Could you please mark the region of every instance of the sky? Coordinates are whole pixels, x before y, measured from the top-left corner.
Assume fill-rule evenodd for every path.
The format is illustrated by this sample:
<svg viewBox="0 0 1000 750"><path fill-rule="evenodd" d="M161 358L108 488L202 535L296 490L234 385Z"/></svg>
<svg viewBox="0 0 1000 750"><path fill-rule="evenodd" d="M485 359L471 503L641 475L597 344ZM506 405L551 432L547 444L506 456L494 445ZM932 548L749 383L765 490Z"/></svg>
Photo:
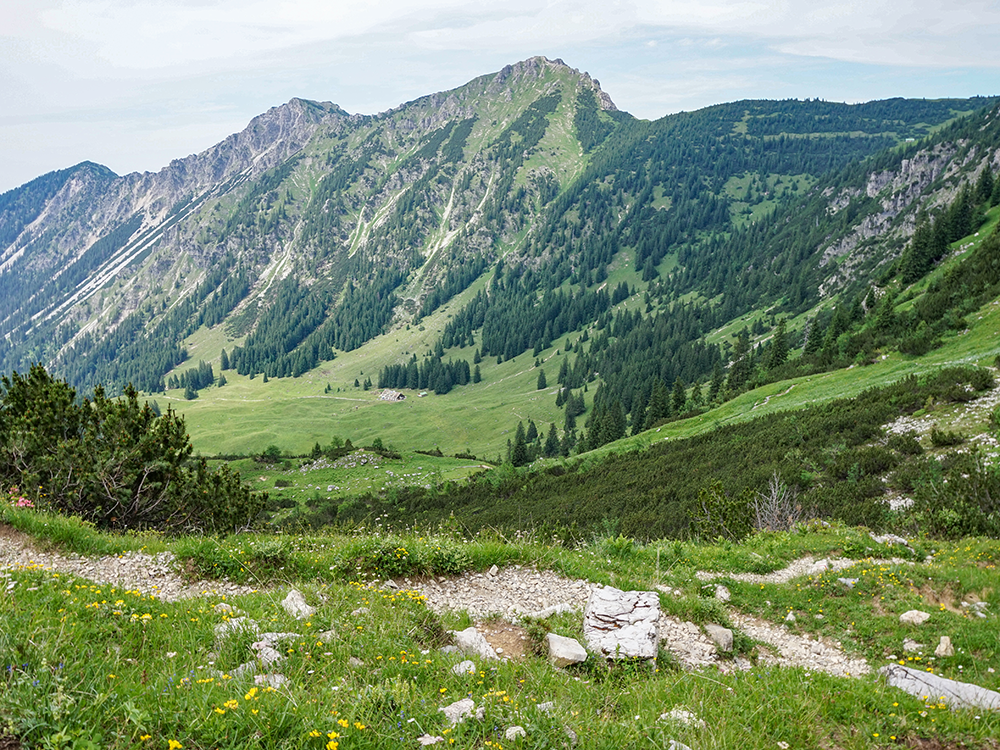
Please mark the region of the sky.
<svg viewBox="0 0 1000 750"><path fill-rule="evenodd" d="M856 102L893 97L962 97L1000 94L1000 2L977 0L812 0L492 0L488 3L443 0L4 0L0 4L0 194L50 171L90 160L119 172L158 171L174 159L202 151L242 128L256 115L296 97L333 102L352 113L374 114L429 93L447 90L535 54L560 59L599 80L619 108L646 120L737 99L815 99Z"/></svg>

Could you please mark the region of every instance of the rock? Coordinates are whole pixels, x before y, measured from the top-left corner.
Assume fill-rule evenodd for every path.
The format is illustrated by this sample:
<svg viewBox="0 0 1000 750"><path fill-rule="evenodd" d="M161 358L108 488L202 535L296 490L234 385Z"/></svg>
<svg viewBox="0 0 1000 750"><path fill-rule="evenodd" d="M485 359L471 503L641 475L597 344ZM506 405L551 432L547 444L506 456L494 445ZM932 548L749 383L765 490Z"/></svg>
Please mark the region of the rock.
<svg viewBox="0 0 1000 750"><path fill-rule="evenodd" d="M587 657L587 652L579 642L574 639L551 633L547 633L546 640L549 652L548 661L556 667L563 667L585 661Z"/></svg>
<svg viewBox="0 0 1000 750"><path fill-rule="evenodd" d="M280 688L288 681L287 678L280 674L275 673L273 674L259 674L254 677L254 683L257 685L262 685L276 689Z"/></svg>
<svg viewBox="0 0 1000 750"><path fill-rule="evenodd" d="M440 653L445 654L453 654L460 653L460 650L456 646L452 645L446 645L439 649Z"/></svg>
<svg viewBox="0 0 1000 750"><path fill-rule="evenodd" d="M657 622L659 615L659 598L655 592L643 591L626 592L610 587L598 587L591 592L584 614L584 635L590 650L609 658L636 657L646 659L656 659L658 644Z"/></svg>
<svg viewBox="0 0 1000 750"><path fill-rule="evenodd" d="M911 549L906 539L896 535L888 534L877 536L870 532L869 535L872 540L879 544L884 544L888 546L899 545Z"/></svg>
<svg viewBox="0 0 1000 750"><path fill-rule="evenodd" d="M351 617L357 617L370 611L367 607L359 607L351 612Z"/></svg>
<svg viewBox="0 0 1000 750"><path fill-rule="evenodd" d="M730 629L711 623L707 623L703 626L706 633L709 637L718 647L722 651L731 651L733 646L733 634Z"/></svg>
<svg viewBox="0 0 1000 750"><path fill-rule="evenodd" d="M424 733L426 734L416 737L421 746L428 746L443 742L446 740L441 736L434 736Z"/></svg>
<svg viewBox="0 0 1000 750"><path fill-rule="evenodd" d="M904 613L899 617L899 621L904 624L915 625L921 625L930 618L930 614L919 610L911 610Z"/></svg>
<svg viewBox="0 0 1000 750"><path fill-rule="evenodd" d="M842 577L837 580L848 589L852 590L857 583L859 579L855 578L846 578Z"/></svg>
<svg viewBox="0 0 1000 750"><path fill-rule="evenodd" d="M393 579L388 579L382 583L382 588L384 589L397 590L399 587Z"/></svg>
<svg viewBox="0 0 1000 750"><path fill-rule="evenodd" d="M886 679L888 684L918 698L926 698L932 701L943 701L952 709L965 707L1000 710L1000 693L982 687L945 678L929 673L896 664L884 666L879 671Z"/></svg>
<svg viewBox="0 0 1000 750"><path fill-rule="evenodd" d="M444 713L449 723L453 726L463 721L467 718L480 715L472 713L476 710L474 701L470 698L465 698L437 710Z"/></svg>
<svg viewBox="0 0 1000 750"><path fill-rule="evenodd" d="M790 612L785 616L784 621L788 623L794 623L796 622L796 618L793 612Z"/></svg>
<svg viewBox="0 0 1000 750"><path fill-rule="evenodd" d="M336 640L336 632L332 629L330 630L322 631L316 634L316 639L323 643L329 643Z"/></svg>
<svg viewBox="0 0 1000 750"><path fill-rule="evenodd" d="M304 596L301 592L293 588L282 602L282 606L288 614L298 619L302 619L310 617L315 613L315 609L306 603Z"/></svg>
<svg viewBox="0 0 1000 750"><path fill-rule="evenodd" d="M570 604L564 602L555 604L540 610L527 614L527 618L539 620L545 619L553 615L570 612L574 612L574 607Z"/></svg>
<svg viewBox="0 0 1000 750"><path fill-rule="evenodd" d="M489 576L494 577L495 577L499 574L499 570L498 566L494 564L495 565L492 565L488 572Z"/></svg>
<svg viewBox="0 0 1000 750"><path fill-rule="evenodd" d="M716 585L714 595L717 600L724 603L729 602L731 598L731 594L727 587L720 585Z"/></svg>
<svg viewBox="0 0 1000 750"><path fill-rule="evenodd" d="M693 750L688 746L675 740L670 740L669 744L666 750Z"/></svg>
<svg viewBox="0 0 1000 750"><path fill-rule="evenodd" d="M448 631L454 637L457 647L461 652L471 656L477 656L483 659L490 660L498 660L499 658L493 648L482 634L473 626L461 631Z"/></svg>
<svg viewBox="0 0 1000 750"><path fill-rule="evenodd" d="M911 639L907 638L908 639L904 639L903 646L903 651L911 653L921 651L925 648L924 644L921 644Z"/></svg>
<svg viewBox="0 0 1000 750"><path fill-rule="evenodd" d="M284 657L268 642L264 641L259 641L252 644L251 648L256 652L257 658L264 667L266 667L281 661Z"/></svg>
<svg viewBox="0 0 1000 750"><path fill-rule="evenodd" d="M527 736L526 730L522 726L516 725L509 728L505 732L505 737L507 741L512 742L519 738Z"/></svg>
<svg viewBox="0 0 1000 750"><path fill-rule="evenodd" d="M237 612L233 607L226 603L221 602L214 605L213 609L216 613L221 614L236 614Z"/></svg>
<svg viewBox="0 0 1000 750"><path fill-rule="evenodd" d="M476 672L476 664L470 660L466 660L454 665L451 669L451 673L458 675L472 673Z"/></svg>
<svg viewBox="0 0 1000 750"><path fill-rule="evenodd" d="M952 644L949 636L941 636L939 644L935 650L935 655L938 657L950 657L955 655L955 650Z"/></svg>

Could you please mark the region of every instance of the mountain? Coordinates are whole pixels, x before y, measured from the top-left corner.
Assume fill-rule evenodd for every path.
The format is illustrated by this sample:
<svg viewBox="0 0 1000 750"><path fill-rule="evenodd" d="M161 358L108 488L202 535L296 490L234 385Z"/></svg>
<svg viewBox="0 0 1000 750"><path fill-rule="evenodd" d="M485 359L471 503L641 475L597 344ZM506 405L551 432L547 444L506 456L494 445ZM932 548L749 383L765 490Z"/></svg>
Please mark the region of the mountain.
<svg viewBox="0 0 1000 750"><path fill-rule="evenodd" d="M950 202L996 158L995 99L893 100L851 105L814 101L741 101L646 122L619 111L597 81L557 60L536 57L374 116L350 115L335 105L294 99L255 118L245 130L202 153L173 162L158 173L120 176L90 162L52 173L0 196L0 370L23 369L40 360L80 388L131 383L148 393L178 386L189 355L184 343L195 331L220 328L233 343L228 365L244 376L297 377L391 329L414 324L478 282L491 285L456 309L437 347L443 352L476 341L481 355L508 359L599 321L620 300L645 295L645 306L588 353L629 345L660 356L631 357L633 368L613 366L630 358L626 350L580 366L572 388L597 374L634 422L640 401L650 399L654 381L695 383L729 362L730 350L705 341L706 333L756 308L790 316L867 287L897 261L922 215ZM418 363L427 377L417 385L445 390L470 378L432 353ZM628 266L634 279L610 288L608 274Z"/></svg>

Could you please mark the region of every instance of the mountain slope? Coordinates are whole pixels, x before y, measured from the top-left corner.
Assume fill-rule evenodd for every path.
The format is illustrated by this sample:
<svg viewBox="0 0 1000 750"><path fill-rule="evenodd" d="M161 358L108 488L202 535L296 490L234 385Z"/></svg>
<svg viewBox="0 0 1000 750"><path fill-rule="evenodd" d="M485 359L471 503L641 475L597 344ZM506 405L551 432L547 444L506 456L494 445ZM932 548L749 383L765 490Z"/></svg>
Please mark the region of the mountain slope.
<svg viewBox="0 0 1000 750"><path fill-rule="evenodd" d="M118 176L90 164L42 178L0 198L0 224L6 244L0 256L0 357L5 371L43 360L78 386L135 384L152 393L180 383L193 333L224 330L230 366L243 376L296 377L389 331L417 323L462 291L493 277L490 293L456 315L441 349L481 339L481 353L506 358L545 347L564 333L582 330L611 308L612 296L646 291L659 312L687 321L660 342L662 347L692 346L712 329L769 300L801 312L892 255L856 251L874 235L873 199L855 186L859 159L931 131L991 100L891 101L860 104L743 101L645 123L617 110L595 81L558 61L534 57L448 92L430 95L375 116L349 115L334 105L294 100L253 120L247 129L201 154L176 161L157 174ZM983 161L937 136L935 158L913 157L910 164L936 164L906 188L915 200L949 169L967 172ZM681 372L686 382L703 377L729 353L704 342L690 365L671 363L654 374L668 384ZM878 228L895 227L896 251L913 226L912 201L898 193L878 215ZM778 218L798 228L813 220L813 234L776 247L767 235L781 235ZM908 179L882 166L881 188ZM803 194L826 204L816 210L798 202ZM683 316L673 301L699 302ZM201 356L219 363L220 347ZM610 273L625 283L605 288Z"/></svg>

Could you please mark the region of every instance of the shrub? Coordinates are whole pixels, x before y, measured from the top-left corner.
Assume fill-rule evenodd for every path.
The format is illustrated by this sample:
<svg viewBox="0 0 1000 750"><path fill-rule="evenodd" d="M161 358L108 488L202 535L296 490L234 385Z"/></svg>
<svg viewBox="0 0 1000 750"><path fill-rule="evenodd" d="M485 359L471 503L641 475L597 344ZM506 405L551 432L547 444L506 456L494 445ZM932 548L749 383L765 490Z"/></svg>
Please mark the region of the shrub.
<svg viewBox="0 0 1000 750"><path fill-rule="evenodd" d="M753 531L754 506L754 497L747 489L738 495L730 496L724 492L721 482L717 480L700 490L696 509L693 513L692 519L703 539L714 539L721 538L739 542L748 536Z"/></svg>
<svg viewBox="0 0 1000 750"><path fill-rule="evenodd" d="M209 470L204 460L191 461L192 448L183 419L170 410L159 417L147 402L140 405L137 391L129 385L119 399L109 399L99 386L92 397L77 404L75 391L65 382L54 379L38 364L25 377L16 373L2 379L3 391L0 401L0 482L20 486L35 504L69 515L75 515L101 528L121 530L154 528L158 530L224 532L246 527L261 511L267 495L253 495L236 474L224 466L215 471Z"/></svg>
<svg viewBox="0 0 1000 750"><path fill-rule="evenodd" d="M928 534L953 538L969 535L981 535L996 536L1000 530L1000 470L987 464L985 457L978 449L967 453L952 452L943 462L932 461L927 464L925 472L915 488L912 519L921 531Z"/></svg>
<svg viewBox="0 0 1000 750"><path fill-rule="evenodd" d="M923 454L923 449L918 440L916 434L912 431L908 431L904 433L897 433L891 434L887 440L887 447L900 453L906 455L914 456Z"/></svg>
<svg viewBox="0 0 1000 750"><path fill-rule="evenodd" d="M936 447L946 447L959 445L965 442L966 438L961 432L944 430L938 429L936 426L931 429L930 437L932 444Z"/></svg>

